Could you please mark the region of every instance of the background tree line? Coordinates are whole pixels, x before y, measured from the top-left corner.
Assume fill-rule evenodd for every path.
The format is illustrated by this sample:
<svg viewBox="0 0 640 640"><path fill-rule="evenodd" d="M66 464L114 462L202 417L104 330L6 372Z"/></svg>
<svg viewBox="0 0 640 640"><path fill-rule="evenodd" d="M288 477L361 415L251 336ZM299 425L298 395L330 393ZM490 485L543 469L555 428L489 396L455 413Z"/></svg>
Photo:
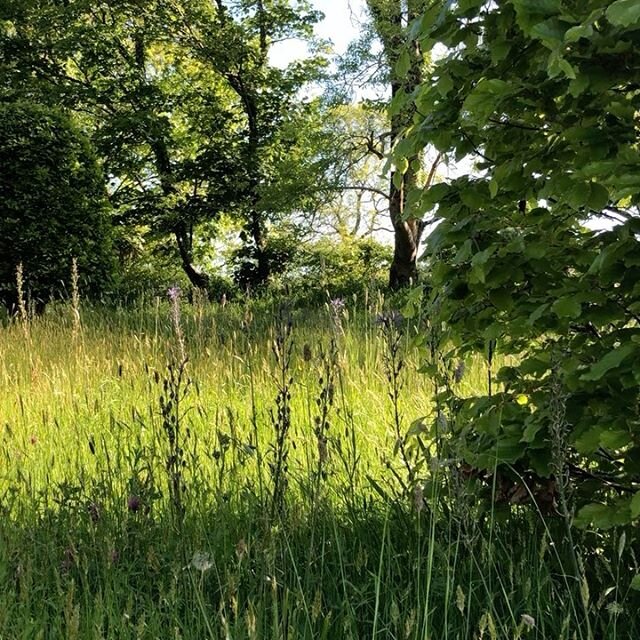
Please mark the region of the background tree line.
<svg viewBox="0 0 640 640"><path fill-rule="evenodd" d="M362 52L353 47L356 65L341 64L341 70L352 79L377 38L383 45L383 58L377 61L377 84L390 89L377 100L353 99L330 68L327 45L315 39L313 29L320 16L307 1L291 2L282 0L118 2L31 0L3 3L0 18L0 101L5 112L2 147L17 163L3 163L2 234L6 239L1 278L6 302L11 302L15 267L22 262L32 296L41 300L61 290L72 254L77 255L88 293L140 291L184 276L191 285L218 293L274 286L286 271L288 280L345 281L338 294L359 287L358 280L387 281L395 289L417 279L417 252L423 224L402 217L408 187L419 183L421 158L412 158L408 174L383 165L406 117L387 116L386 102L417 87L425 63L418 47L408 61L404 58L404 30L420 8L397 2L370 2L371 37ZM271 63L272 48L292 38L306 42L311 54L282 68ZM381 226L392 228L397 243L392 258L378 237ZM78 163L96 178L90 186L77 179L69 167ZM61 249L45 256L47 242ZM82 158L69 147L83 148ZM89 228L73 225L76 218Z"/></svg>

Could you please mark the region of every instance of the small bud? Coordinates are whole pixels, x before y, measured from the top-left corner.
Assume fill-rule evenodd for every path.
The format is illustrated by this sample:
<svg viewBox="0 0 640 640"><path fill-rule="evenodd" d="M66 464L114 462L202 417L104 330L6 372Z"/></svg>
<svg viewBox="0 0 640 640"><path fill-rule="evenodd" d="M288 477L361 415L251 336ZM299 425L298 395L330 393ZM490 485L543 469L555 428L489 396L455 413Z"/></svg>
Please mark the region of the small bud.
<svg viewBox="0 0 640 640"><path fill-rule="evenodd" d="M94 502L92 502L88 505L87 509L91 520L94 524L98 522L101 514L99 505Z"/></svg>
<svg viewBox="0 0 640 640"><path fill-rule="evenodd" d="M522 614L521 619L522 623L529 629L531 629L535 628L535 619L531 616L527 614Z"/></svg>
<svg viewBox="0 0 640 640"><path fill-rule="evenodd" d="M419 483L414 488L413 497L414 507L418 514L424 509L424 497L423 488Z"/></svg>
<svg viewBox="0 0 640 640"><path fill-rule="evenodd" d="M239 560L242 560L243 558L247 553L248 548L246 543L244 539L243 538L238 541L238 542L236 546L236 554Z"/></svg>
<svg viewBox="0 0 640 640"><path fill-rule="evenodd" d="M328 456L327 442L327 438L321 435L318 438L318 453L320 465L326 463Z"/></svg>

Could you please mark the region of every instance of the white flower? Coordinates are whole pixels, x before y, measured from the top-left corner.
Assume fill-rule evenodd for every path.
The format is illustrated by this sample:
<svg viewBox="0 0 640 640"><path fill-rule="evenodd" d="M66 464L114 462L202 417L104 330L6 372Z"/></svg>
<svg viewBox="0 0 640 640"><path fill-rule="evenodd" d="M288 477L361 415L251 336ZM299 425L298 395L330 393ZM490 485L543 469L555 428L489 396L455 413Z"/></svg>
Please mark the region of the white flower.
<svg viewBox="0 0 640 640"><path fill-rule="evenodd" d="M200 552L195 552L191 561L191 565L197 570L203 573L210 569L213 565L213 563L210 555L206 553Z"/></svg>
<svg viewBox="0 0 640 640"><path fill-rule="evenodd" d="M521 620L524 625L530 629L536 628L535 627L535 619L531 616L527 614L524 614L521 616Z"/></svg>

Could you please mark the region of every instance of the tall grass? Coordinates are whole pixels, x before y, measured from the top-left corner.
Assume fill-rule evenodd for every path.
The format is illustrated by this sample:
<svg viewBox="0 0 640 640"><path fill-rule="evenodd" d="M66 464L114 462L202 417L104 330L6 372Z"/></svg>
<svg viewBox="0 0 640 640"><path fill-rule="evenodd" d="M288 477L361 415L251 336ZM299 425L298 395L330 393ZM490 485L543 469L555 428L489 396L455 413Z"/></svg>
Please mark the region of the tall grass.
<svg viewBox="0 0 640 640"><path fill-rule="evenodd" d="M42 317L9 325L0 331L0 509L0 638L17 638L355 638L457 639L470 638L631 638L640 632L633 599L618 577L633 563L633 542L609 536L595 543L575 534L574 552L562 518L543 518L534 510L518 506L503 514L478 500L473 488L435 459L429 467L398 442L415 419L437 420L430 380L416 372L422 357L412 342L413 328L382 318L383 300L344 308L338 303L313 312L290 310L264 303L221 307L197 298L191 306L155 301L124 309L55 306ZM487 382L486 369L479 363L469 363L459 385L470 393ZM571 562L577 557L590 581L577 585Z"/></svg>

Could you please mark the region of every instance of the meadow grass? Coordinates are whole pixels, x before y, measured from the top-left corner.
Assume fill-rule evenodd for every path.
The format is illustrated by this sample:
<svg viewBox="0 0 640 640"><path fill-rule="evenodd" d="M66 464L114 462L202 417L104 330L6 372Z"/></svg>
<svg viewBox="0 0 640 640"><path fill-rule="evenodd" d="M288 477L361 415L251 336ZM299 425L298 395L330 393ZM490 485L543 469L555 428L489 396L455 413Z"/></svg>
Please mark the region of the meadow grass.
<svg viewBox="0 0 640 640"><path fill-rule="evenodd" d="M628 545L613 534L596 542L576 533L579 550L570 549L563 521L543 518L531 508L510 508L508 516L478 500L473 487L438 480L448 470L435 459L411 472L399 439L416 419L435 420L430 379L417 373L422 357L407 325L391 339L376 322L384 301L376 301L316 310L286 310L270 304L210 305L201 300L178 309L158 300L125 309L82 308L79 322L71 307L53 307L41 318L12 322L0 330L0 407L2 475L0 481L0 638L187 638L352 638L461 639L472 638L634 638L640 630L631 594L619 587L619 573L629 571ZM468 364L459 392L469 394L486 384L486 369L480 361ZM582 579L571 568L577 553ZM401 361L395 385L391 371Z"/></svg>

